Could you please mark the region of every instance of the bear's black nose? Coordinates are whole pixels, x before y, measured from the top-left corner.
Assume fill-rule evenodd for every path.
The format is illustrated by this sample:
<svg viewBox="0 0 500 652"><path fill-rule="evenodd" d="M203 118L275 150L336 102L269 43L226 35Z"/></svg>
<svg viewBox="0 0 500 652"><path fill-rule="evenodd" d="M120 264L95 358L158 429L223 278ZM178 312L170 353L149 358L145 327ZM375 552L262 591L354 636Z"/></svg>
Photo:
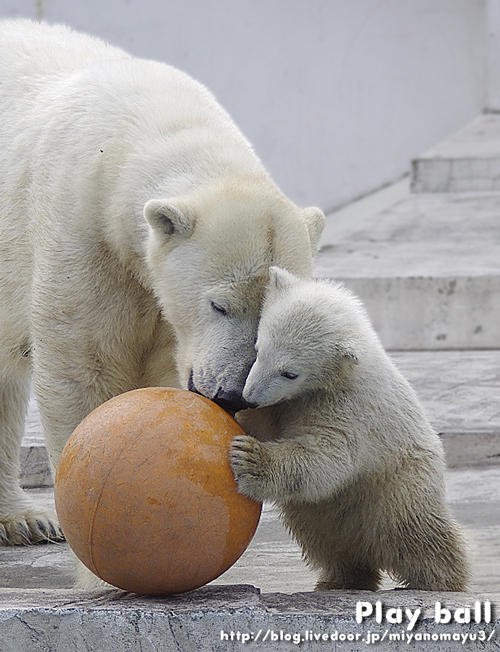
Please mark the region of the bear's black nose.
<svg viewBox="0 0 500 652"><path fill-rule="evenodd" d="M247 409L258 407L256 404L246 402L238 392L224 392L220 387L215 397L211 399L222 408L233 416L236 412ZM188 390L204 396L195 386L192 373L191 374L188 383Z"/></svg>
<svg viewBox="0 0 500 652"><path fill-rule="evenodd" d="M242 398L241 394L234 392L224 392L223 390L219 389L216 395L212 400L225 410L232 414L245 409L257 407L255 404L249 403Z"/></svg>

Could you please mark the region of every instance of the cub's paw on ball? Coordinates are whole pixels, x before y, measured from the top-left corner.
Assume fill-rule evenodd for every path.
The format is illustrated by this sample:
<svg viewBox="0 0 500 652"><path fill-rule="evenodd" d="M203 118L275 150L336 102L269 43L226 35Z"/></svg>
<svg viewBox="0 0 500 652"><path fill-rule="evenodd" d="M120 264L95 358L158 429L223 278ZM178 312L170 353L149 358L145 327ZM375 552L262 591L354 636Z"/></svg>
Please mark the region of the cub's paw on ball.
<svg viewBox="0 0 500 652"><path fill-rule="evenodd" d="M261 502L268 499L269 489L269 458L266 452L264 445L252 436L244 435L239 435L233 438L230 448L230 461L232 470L236 480L238 491L244 495L257 501Z"/></svg>

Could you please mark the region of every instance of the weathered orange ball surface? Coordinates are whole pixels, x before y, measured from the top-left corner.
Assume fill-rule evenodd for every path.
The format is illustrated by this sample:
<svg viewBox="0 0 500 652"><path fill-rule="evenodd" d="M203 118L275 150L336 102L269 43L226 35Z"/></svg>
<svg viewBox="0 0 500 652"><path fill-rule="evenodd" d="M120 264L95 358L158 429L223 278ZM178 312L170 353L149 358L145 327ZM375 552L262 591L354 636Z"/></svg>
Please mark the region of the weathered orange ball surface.
<svg viewBox="0 0 500 652"><path fill-rule="evenodd" d="M108 401L88 415L76 429L66 444L57 469L55 485L56 509L65 535L73 551L90 570L109 583L130 592L161 595L184 592L198 587L218 577L238 559L249 544L259 521L261 506L238 493L229 462L229 445L232 438L243 431L233 418L211 401L189 391L169 388L146 388L125 393Z"/></svg>

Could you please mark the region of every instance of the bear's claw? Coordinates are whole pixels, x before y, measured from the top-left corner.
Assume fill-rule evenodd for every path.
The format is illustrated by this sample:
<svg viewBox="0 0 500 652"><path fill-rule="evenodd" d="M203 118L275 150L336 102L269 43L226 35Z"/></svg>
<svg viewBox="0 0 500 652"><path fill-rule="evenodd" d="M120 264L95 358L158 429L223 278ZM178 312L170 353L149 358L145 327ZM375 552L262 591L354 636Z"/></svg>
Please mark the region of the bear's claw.
<svg viewBox="0 0 500 652"><path fill-rule="evenodd" d="M52 511L37 511L31 510L24 513L14 515L8 517L0 518L0 546L29 545L44 542L52 542L63 541L64 537L56 516Z"/></svg>

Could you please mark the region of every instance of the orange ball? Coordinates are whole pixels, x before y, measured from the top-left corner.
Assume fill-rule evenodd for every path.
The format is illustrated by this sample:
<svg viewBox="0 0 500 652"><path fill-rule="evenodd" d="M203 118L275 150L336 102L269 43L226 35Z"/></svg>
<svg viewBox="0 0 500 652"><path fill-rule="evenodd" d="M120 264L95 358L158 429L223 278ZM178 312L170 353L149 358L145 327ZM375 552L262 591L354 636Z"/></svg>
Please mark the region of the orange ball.
<svg viewBox="0 0 500 652"><path fill-rule="evenodd" d="M261 505L238 493L229 462L229 446L233 436L244 433L234 419L212 401L186 390L167 388L144 388L125 393L108 401L89 414L75 430L64 448L57 470L55 484L56 509L65 536L76 555L92 572L107 582L126 591L154 595L180 593L197 588L216 578L236 562L251 541L260 517Z"/></svg>

